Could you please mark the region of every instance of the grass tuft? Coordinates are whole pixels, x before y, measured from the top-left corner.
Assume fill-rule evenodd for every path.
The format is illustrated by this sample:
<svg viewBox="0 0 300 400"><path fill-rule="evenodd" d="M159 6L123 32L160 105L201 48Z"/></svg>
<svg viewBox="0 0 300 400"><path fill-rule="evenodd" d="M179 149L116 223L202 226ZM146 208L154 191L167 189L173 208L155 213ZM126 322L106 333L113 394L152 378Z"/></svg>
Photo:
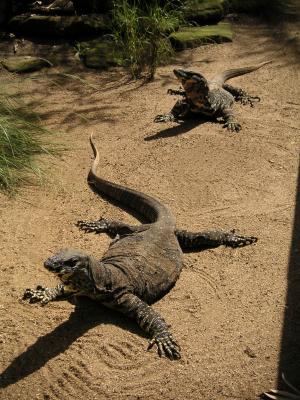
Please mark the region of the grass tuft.
<svg viewBox="0 0 300 400"><path fill-rule="evenodd" d="M4 80L0 86L0 191L13 194L21 184L42 182L44 178L44 173L36 157L43 154L55 154L55 149L54 145L45 144L44 135L50 133L47 129L43 128L39 116L22 103L17 97L19 93L11 93L8 88L10 80Z"/></svg>
<svg viewBox="0 0 300 400"><path fill-rule="evenodd" d="M158 65L166 62L173 54L172 48L167 38L169 34L177 29L182 19L182 14L179 10L175 8L173 3L166 1L163 6L156 0L145 2L141 0L132 1L128 0L115 0L112 14L113 24L113 37L118 48L122 49L123 64L128 68L132 77L136 79L141 77L146 73L147 79L152 80Z"/></svg>

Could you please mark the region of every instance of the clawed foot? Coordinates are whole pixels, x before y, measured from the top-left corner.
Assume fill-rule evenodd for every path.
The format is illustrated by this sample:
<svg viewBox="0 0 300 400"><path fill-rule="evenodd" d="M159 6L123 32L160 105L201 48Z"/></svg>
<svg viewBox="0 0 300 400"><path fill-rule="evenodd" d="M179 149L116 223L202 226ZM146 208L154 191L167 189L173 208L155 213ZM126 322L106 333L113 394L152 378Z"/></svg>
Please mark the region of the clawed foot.
<svg viewBox="0 0 300 400"><path fill-rule="evenodd" d="M244 236L236 234L235 235L235 230L229 231L231 232L227 234L224 240L223 244L229 247L233 247L233 248L246 246L257 242L258 239L256 237L252 236Z"/></svg>
<svg viewBox="0 0 300 400"><path fill-rule="evenodd" d="M160 114L162 115L158 115L154 118L154 122L156 123L167 122L172 122L176 120L174 116L175 115L169 114Z"/></svg>
<svg viewBox="0 0 300 400"><path fill-rule="evenodd" d="M237 102L238 100L242 105L246 105L250 104L251 107L254 107L255 103L260 102L260 97L256 96L251 96L246 94L237 98Z"/></svg>
<svg viewBox="0 0 300 400"><path fill-rule="evenodd" d="M153 338L152 338L150 342L147 350L149 350L156 344L158 349L158 353L160 357L164 355L170 359L172 360L179 359L181 358L180 351L180 347L173 338L171 333L167 332L163 332L158 334Z"/></svg>
<svg viewBox="0 0 300 400"><path fill-rule="evenodd" d="M40 302L42 306L46 304L53 299L52 298L49 292L49 288L43 287L39 285L34 289L26 289L23 296L23 300L29 300L29 303L35 303Z"/></svg>
<svg viewBox="0 0 300 400"><path fill-rule="evenodd" d="M99 220L95 221L91 221L83 220L77 221L76 226L80 228L79 229L84 231L87 232L92 232L99 233L106 232L108 227L107 222L104 218L100 218Z"/></svg>
<svg viewBox="0 0 300 400"><path fill-rule="evenodd" d="M180 90L168 89L167 92L167 94L171 95L175 95L184 96L186 95L186 92L184 90Z"/></svg>
<svg viewBox="0 0 300 400"><path fill-rule="evenodd" d="M239 132L241 130L241 126L238 122L234 121L227 121L223 126L223 127L232 132Z"/></svg>

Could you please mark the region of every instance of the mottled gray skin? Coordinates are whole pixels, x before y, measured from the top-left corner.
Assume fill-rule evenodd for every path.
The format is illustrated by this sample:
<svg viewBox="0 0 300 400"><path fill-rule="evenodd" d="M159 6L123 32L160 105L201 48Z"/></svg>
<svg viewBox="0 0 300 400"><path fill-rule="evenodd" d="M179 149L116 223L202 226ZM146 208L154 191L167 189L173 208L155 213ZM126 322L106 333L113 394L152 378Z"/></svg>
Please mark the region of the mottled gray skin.
<svg viewBox="0 0 300 400"><path fill-rule="evenodd" d="M202 74L196 72L179 69L174 69L174 73L181 84L184 90L175 90L169 89L168 94L184 96L182 100L178 100L172 109L169 113L155 116L154 122L160 122L177 121L186 117L190 114L200 114L211 117L224 119L224 125L228 130L238 132L242 127L235 119L233 111L233 105L236 100L244 105L249 103L252 108L255 101L260 101L260 97L254 97L249 95L243 90L224 83L229 79L254 71L271 61L254 66L229 70L217 75L208 81Z"/></svg>
<svg viewBox="0 0 300 400"><path fill-rule="evenodd" d="M247 245L256 241L256 237L243 237L231 232L213 231L192 233L175 229L175 219L169 209L153 198L140 192L107 181L97 176L96 169L99 162L99 156L91 137L91 144L94 151L95 158L88 177L88 182L96 192L118 201L121 205L130 207L150 222L146 224L133 226L121 222L102 219L94 222L80 221L77 224L81 230L99 233L105 232L112 235L117 235L107 251L99 261L79 250L69 249L63 250L45 261L44 266L50 271L56 274L61 282L56 288L47 288L39 286L35 289L27 289L23 297L31 302L39 302L44 305L50 301L67 299L71 296L87 296L136 320L140 327L148 333L151 338L149 349L156 343L160 357L164 354L171 359L180 359L180 347L173 338L168 326L163 317L153 309L150 305L166 294L175 284L181 272L183 263L181 247L185 249L197 249L209 246L217 246L222 244L234 247Z"/></svg>

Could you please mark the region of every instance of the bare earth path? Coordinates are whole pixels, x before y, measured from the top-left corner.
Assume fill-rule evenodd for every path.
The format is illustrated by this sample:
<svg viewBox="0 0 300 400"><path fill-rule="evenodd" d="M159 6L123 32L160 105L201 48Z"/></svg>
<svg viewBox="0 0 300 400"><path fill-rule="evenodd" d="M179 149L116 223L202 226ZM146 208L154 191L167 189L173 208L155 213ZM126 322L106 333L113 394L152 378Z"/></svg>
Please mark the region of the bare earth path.
<svg viewBox="0 0 300 400"><path fill-rule="evenodd" d="M36 80L26 84L27 98L40 104L38 109L45 116L48 126L66 133L60 138L69 149L61 159L50 159L53 184L43 188L27 188L14 201L1 196L1 249L0 338L1 400L57 400L82 399L171 400L254 399L262 392L276 385L287 285L287 275L294 218L300 142L299 108L300 102L299 57L294 51L295 39L283 42L275 30L262 24L253 25L250 20L249 25L235 26L236 37L233 43L207 46L183 53L174 66L161 67L154 82L143 87L136 83L126 83L126 78L118 72L78 71L78 75L92 83L97 90L85 86L79 81L68 80L59 87L54 84L50 72L36 73ZM135 324L117 314L89 302L73 305L67 302L51 304L45 307L24 304L19 301L24 289L39 284L56 284L55 280L42 266L44 260L62 247L77 247L100 256L110 243L108 237L83 234L73 225L78 219L94 219L105 216L130 222L135 220L123 211L94 195L87 186L86 179L91 157L88 139L91 132L95 133L101 156L101 175L111 180L128 185L157 197L170 206L177 218L178 226L192 230L220 227L259 237L258 244L237 250L221 248L185 255L185 268L175 288L155 306L173 327L174 335L182 346L182 360L174 362L158 357L154 351L146 352L147 341ZM165 95L168 87L177 88L171 69L181 66L201 71L209 76L226 68L252 65L273 58L273 63L251 74L232 80L233 84L261 97L262 101L253 109L236 104L235 109L243 128L240 134L226 133L220 124L210 122L160 125L152 123L153 117L170 109L176 98ZM300 377L296 370L291 380L298 385Z"/></svg>

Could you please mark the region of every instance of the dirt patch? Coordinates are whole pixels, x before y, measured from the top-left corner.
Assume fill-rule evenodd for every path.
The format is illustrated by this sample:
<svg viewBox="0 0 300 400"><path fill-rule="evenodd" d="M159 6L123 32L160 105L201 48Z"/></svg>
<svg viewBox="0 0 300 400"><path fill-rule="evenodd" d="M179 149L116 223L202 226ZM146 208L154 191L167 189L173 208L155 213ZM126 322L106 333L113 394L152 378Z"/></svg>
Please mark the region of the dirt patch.
<svg viewBox="0 0 300 400"><path fill-rule="evenodd" d="M1 281L0 306L1 386L0 399L6 399L138 399L254 399L262 392L276 384L287 284L287 273L294 218L300 137L299 110L299 60L286 41L279 40L274 29L262 24L250 22L246 25L236 25L234 43L211 45L182 53L174 65L160 68L154 82L147 85L129 82L119 71L103 72L76 71L98 89L61 77L57 86L58 76L49 71L35 73L35 80L26 82L26 98L32 101L47 120L48 126L64 132L60 139L70 149L59 159L50 159L52 182L45 188L29 187L12 201L1 195ZM177 226L195 231L216 227L227 229L235 228L242 233L259 236L259 243L237 250L222 248L184 255L185 267L175 288L154 306L172 326L174 335L182 347L182 360L174 362L158 357L154 351L146 352L147 340L135 324L120 315L91 303L54 303L44 307L24 304L19 301L25 288L39 284L52 285L57 282L42 266L42 261L62 247L76 247L100 256L108 246L109 238L80 233L73 223L79 219L95 219L101 216L132 222L133 217L91 193L85 181L92 156L87 139L93 131L100 150L102 176L156 196L172 209L177 218ZM199 70L209 77L224 69L255 64L273 58L273 63L253 73L231 80L232 84L261 97L261 102L254 109L236 104L235 110L243 128L239 134L230 134L219 124L213 122L157 125L152 122L155 115L169 110L174 103L174 98L165 94L169 87L178 87L171 70L176 66Z"/></svg>

